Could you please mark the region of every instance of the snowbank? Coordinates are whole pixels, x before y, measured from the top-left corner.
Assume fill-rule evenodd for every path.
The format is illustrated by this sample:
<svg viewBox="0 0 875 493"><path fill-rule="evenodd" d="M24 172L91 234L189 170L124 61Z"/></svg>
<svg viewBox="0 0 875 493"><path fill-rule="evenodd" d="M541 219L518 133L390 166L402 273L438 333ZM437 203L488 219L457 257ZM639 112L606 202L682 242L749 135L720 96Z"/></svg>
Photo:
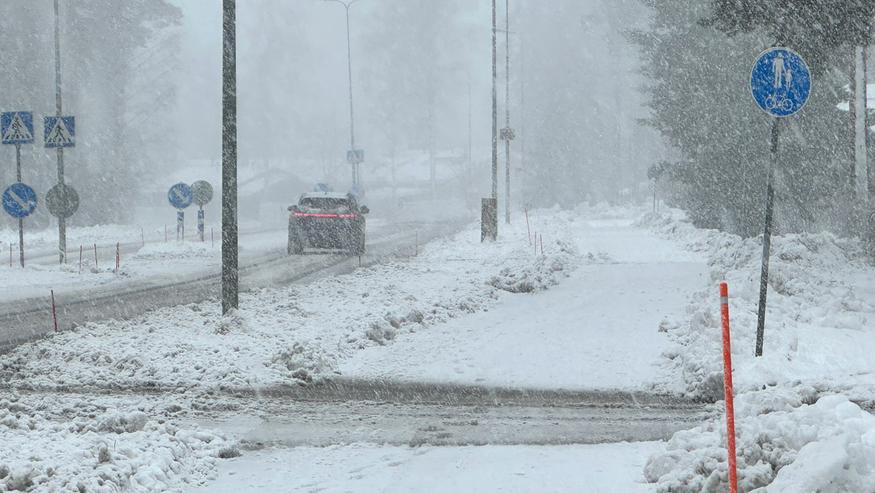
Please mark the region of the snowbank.
<svg viewBox="0 0 875 493"><path fill-rule="evenodd" d="M21 398L7 395L0 402L0 484L0 491L114 491L154 492L171 490L183 479L196 484L214 477L218 458L234 455L235 446L220 435L193 427L181 428L165 418L146 414L135 407L111 408L78 397L59 406L53 396L46 398Z"/></svg>
<svg viewBox="0 0 875 493"><path fill-rule="evenodd" d="M710 272L710 284L692 296L686 317L662 322L662 328L676 345L665 353L666 365L683 375L689 395L715 399L722 397L721 336L717 284L722 278L729 281L740 491L803 492L875 491L875 418L848 399L872 400L874 386L868 381L875 370L875 327L870 321L875 319L875 269L868 265L859 242L823 233L775 236L772 241L771 268L763 357L754 358L762 246L760 238L746 239L715 231L695 229L677 210L663 215L646 215L640 222L665 237L683 241L690 249L707 254ZM648 480L658 484L658 492L725 492L727 473L723 405L717 404L713 419L694 429L678 432L668 443L667 451L653 456L644 470Z"/></svg>
<svg viewBox="0 0 875 493"><path fill-rule="evenodd" d="M854 491L875 491L875 417L840 395L823 396L813 404L807 403L814 399L815 389L802 387L783 391L774 389L746 393L736 398L736 424L739 492L793 493L805 491L817 491L821 493L838 493ZM697 428L676 433L668 443L665 451L651 457L644 469L645 479L658 485L657 491L668 493L712 493L728 491L724 417L720 413Z"/></svg>
<svg viewBox="0 0 875 493"><path fill-rule="evenodd" d="M858 396L867 396L871 391L866 376L875 370L875 360L871 359L875 346L875 296L875 269L867 266L859 241L838 238L828 233L777 236L773 238L763 358L754 358L762 247L760 238L745 239L721 232L695 229L678 211L669 214L645 216L641 222L663 236L683 241L690 249L707 254L711 283L692 296L687 316L682 319L663 321L662 328L676 344L674 349L666 352L667 364L683 375L689 393L696 397L719 398L722 394L721 336L717 284L722 279L729 281L735 385L738 391L758 389L765 385L792 385L801 382L822 390L847 390Z"/></svg>

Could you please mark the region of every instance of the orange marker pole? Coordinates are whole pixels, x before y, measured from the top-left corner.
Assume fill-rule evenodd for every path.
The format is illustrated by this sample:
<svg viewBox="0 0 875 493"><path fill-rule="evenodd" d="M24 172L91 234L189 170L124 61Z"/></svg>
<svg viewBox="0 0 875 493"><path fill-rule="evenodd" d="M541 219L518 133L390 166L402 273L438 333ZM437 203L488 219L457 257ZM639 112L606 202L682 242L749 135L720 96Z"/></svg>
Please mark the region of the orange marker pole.
<svg viewBox="0 0 875 493"><path fill-rule="evenodd" d="M727 282L720 282L720 291L721 315L723 333L724 384L724 392L726 412L727 439L728 453L729 489L730 493L737 493L736 435L735 431L733 393L730 336L728 297L728 286Z"/></svg>

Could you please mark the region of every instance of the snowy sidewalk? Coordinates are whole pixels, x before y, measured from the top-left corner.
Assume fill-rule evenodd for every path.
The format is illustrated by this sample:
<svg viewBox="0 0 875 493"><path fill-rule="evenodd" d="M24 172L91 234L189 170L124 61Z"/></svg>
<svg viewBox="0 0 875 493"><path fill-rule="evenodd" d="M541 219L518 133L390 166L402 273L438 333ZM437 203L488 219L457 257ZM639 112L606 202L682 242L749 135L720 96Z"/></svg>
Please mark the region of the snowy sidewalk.
<svg viewBox="0 0 875 493"><path fill-rule="evenodd" d="M661 390L679 388L678 377L664 374L657 365L670 341L658 331L661 321L683 315L691 294L702 287L707 269L703 257L682 250L678 244L657 238L649 232L632 226L632 219L600 220L580 220L573 224L576 246L588 261L557 286L535 294L505 294L491 309L411 334L388 345L367 348L341 365L340 370L345 376L413 381L433 381L518 387L648 389L658 385Z"/></svg>

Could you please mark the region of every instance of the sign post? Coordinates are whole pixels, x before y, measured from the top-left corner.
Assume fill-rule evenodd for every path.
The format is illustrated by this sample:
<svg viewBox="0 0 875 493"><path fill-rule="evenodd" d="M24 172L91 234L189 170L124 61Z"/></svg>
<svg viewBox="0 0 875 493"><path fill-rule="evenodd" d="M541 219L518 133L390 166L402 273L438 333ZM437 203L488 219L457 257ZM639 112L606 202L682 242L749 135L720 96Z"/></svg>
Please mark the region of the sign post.
<svg viewBox="0 0 875 493"><path fill-rule="evenodd" d="M57 149L58 155L58 184L52 188L62 195L58 198L63 203L58 203L58 211L69 212L69 215L63 214L55 214L50 207L50 211L58 218L59 230L59 260L61 264L66 264L66 218L70 217L78 207L78 194L75 198L76 206L70 211L66 192L73 189L65 185L64 178L64 167L63 152L65 148L75 147L75 118L71 116L61 116L60 93L58 91L58 116L44 117L44 147ZM47 196L47 204L51 204Z"/></svg>
<svg viewBox="0 0 875 493"><path fill-rule="evenodd" d="M22 183L21 150L21 144L32 144L34 140L33 117L32 112L22 112L7 112L0 114L0 136L4 145L14 145L16 150L16 183ZM13 216L18 218L19 234L19 242L20 264L24 268L24 246L23 223L24 217L32 212L32 210L23 216ZM34 193L34 208L36 203L36 197ZM20 197L16 193L14 197ZM14 196L10 194L10 199Z"/></svg>
<svg viewBox="0 0 875 493"><path fill-rule="evenodd" d="M184 240L184 209L191 205L193 198L192 188L188 185L184 183L177 183L170 188L168 192L168 200L173 207L177 209L177 241Z"/></svg>
<svg viewBox="0 0 875 493"><path fill-rule="evenodd" d="M18 182L13 184L6 189L2 196L3 209L10 215L19 220L19 242L20 264L24 267L23 225L23 219L32 213L37 208L37 197L35 191L29 186L23 183Z"/></svg>
<svg viewBox="0 0 875 493"><path fill-rule="evenodd" d="M751 94L759 107L773 117L771 136L770 157L767 179L766 201L764 234L756 345L755 353L758 357L762 355L769 272L769 262L774 200L774 171L779 163L779 145L781 118L792 116L804 107L810 95L812 83L809 69L803 58L792 50L780 46L765 51L757 58L751 73Z"/></svg>
<svg viewBox="0 0 875 493"><path fill-rule="evenodd" d="M199 239L202 243L204 240L204 234L205 224L204 226L205 215L203 207L211 201L213 197L213 187L206 181L200 180L195 182L191 185L193 197L193 201L199 206L198 215L198 233Z"/></svg>

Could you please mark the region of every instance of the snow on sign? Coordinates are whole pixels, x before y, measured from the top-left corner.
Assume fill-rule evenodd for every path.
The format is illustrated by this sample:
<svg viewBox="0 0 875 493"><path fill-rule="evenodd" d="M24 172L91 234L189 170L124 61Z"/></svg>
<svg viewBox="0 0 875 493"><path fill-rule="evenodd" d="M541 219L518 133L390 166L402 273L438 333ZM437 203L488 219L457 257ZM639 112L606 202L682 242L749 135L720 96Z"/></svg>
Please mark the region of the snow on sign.
<svg viewBox="0 0 875 493"><path fill-rule="evenodd" d="M0 115L0 143L11 145L32 144L34 140L33 115L31 112L22 112L5 112Z"/></svg>
<svg viewBox="0 0 875 493"><path fill-rule="evenodd" d="M5 190L2 196L2 202L4 210L10 215L15 218L24 218L31 214L37 207L37 196L32 187L22 183L14 183Z"/></svg>
<svg viewBox="0 0 875 493"><path fill-rule="evenodd" d="M46 148L54 148L75 147L75 120L73 116L63 116L61 117L45 117L44 122L44 140Z"/></svg>
<svg viewBox="0 0 875 493"><path fill-rule="evenodd" d="M760 55L754 65L751 76L751 89L753 98L761 109L773 116L780 117L786 117L795 114L807 103L811 90L811 81L810 70L802 57L792 50L778 47L767 50Z"/></svg>

